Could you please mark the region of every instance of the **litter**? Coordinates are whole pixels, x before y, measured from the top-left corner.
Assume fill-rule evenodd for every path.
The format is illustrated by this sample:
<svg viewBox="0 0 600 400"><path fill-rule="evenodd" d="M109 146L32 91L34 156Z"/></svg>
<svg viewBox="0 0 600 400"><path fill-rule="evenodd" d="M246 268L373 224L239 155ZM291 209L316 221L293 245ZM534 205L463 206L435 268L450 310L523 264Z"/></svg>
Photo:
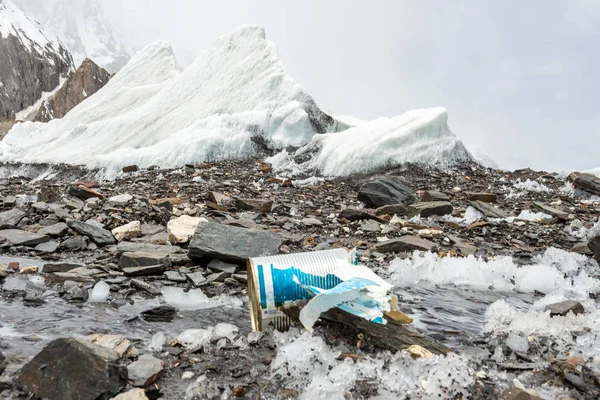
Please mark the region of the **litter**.
<svg viewBox="0 0 600 400"><path fill-rule="evenodd" d="M375 323L386 324L385 314L404 323L413 321L398 311L396 298L389 293L392 286L366 267L359 265L356 252L343 249L336 249L306 253L250 258L247 265L248 281L248 292L250 303L252 325L254 330L263 330L272 325L279 330L287 330L292 322L280 309L284 303L299 300L309 300L300 312L300 321L309 332L320 315L333 307L337 307L347 312Z"/></svg>

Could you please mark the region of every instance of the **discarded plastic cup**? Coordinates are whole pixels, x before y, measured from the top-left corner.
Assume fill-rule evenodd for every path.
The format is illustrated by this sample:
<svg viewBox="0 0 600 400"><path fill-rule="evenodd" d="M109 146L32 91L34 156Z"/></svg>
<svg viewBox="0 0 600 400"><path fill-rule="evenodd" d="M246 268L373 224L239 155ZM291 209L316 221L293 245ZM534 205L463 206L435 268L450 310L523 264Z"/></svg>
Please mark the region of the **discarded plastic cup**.
<svg viewBox="0 0 600 400"><path fill-rule="evenodd" d="M311 294L304 288L294 281L295 276L302 285L314 286L324 289L331 289L342 282L339 278L331 273L346 265L353 264L355 255L343 248L330 250L283 255L249 258L247 263L248 289L252 326L254 330L264 330L267 326L272 325L278 330L283 331L290 327L291 321L279 308L286 302L298 300L311 299Z"/></svg>

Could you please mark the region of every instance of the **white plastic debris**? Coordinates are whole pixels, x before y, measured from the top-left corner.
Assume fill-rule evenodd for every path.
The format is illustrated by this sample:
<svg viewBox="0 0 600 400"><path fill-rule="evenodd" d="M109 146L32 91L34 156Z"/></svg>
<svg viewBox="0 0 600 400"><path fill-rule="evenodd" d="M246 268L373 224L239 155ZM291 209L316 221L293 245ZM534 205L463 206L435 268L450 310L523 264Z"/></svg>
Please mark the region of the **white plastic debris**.
<svg viewBox="0 0 600 400"><path fill-rule="evenodd" d="M88 302L98 302L96 303L104 302L107 300L110 294L110 287L107 283L103 281L99 281L93 287L89 294Z"/></svg>

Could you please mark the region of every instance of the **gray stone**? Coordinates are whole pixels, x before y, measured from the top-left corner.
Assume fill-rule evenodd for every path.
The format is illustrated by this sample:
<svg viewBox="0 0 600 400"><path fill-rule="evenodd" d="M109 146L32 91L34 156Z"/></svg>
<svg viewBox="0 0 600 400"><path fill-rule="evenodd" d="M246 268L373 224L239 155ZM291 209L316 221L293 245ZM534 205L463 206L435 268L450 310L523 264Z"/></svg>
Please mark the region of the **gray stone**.
<svg viewBox="0 0 600 400"><path fill-rule="evenodd" d="M469 204L489 218L505 218L509 217L509 214L495 207L488 203L477 200L473 201L470 201Z"/></svg>
<svg viewBox="0 0 600 400"><path fill-rule="evenodd" d="M380 207L375 210L375 214L378 216L383 215L397 215L401 216L406 214L407 207L405 205L401 204L391 204L393 205L388 205Z"/></svg>
<svg viewBox="0 0 600 400"><path fill-rule="evenodd" d="M270 213L273 205L273 201L268 200L256 199L236 199L234 204L237 209L242 210L247 210L254 211L266 214L266 213Z"/></svg>
<svg viewBox="0 0 600 400"><path fill-rule="evenodd" d="M48 344L30 361L21 369L15 379L16 386L38 398L44 398L52 400L69 400L73 399L86 400L96 400L100 398L109 398L118 392L123 383L122 377L126 373L117 364L105 358L103 354L98 352L74 339L56 339Z"/></svg>
<svg viewBox="0 0 600 400"><path fill-rule="evenodd" d="M383 223L383 220L374 215L369 213L365 211L356 209L356 208L349 207L339 212L338 218L343 218L348 220L352 222L354 221L367 220L375 220ZM389 205L384 207L390 207Z"/></svg>
<svg viewBox="0 0 600 400"><path fill-rule="evenodd" d="M132 267L122 268L122 271L128 276L134 276L155 275L164 273L166 268L164 264L160 264L158 265L144 266L136 267Z"/></svg>
<svg viewBox="0 0 600 400"><path fill-rule="evenodd" d="M432 242L415 236L406 235L398 238L378 243L371 248L371 251L376 251L382 253L405 252L417 250L424 251L429 251L436 245Z"/></svg>
<svg viewBox="0 0 600 400"><path fill-rule="evenodd" d="M64 272L68 272L74 269L79 268L84 268L87 266L81 263L61 262L50 262L43 265L43 272L45 273Z"/></svg>
<svg viewBox="0 0 600 400"><path fill-rule="evenodd" d="M158 234L164 232L166 232L166 227L161 225L149 224L143 224L142 223L141 228L142 235L146 236L150 236Z"/></svg>
<svg viewBox="0 0 600 400"><path fill-rule="evenodd" d="M534 208L535 208L543 212L559 219L567 221L569 213L541 203L534 200L533 204Z"/></svg>
<svg viewBox="0 0 600 400"><path fill-rule="evenodd" d="M134 362L127 367L129 381L133 386L140 387L146 387L159 380L165 372L162 365L162 361L148 354L139 356L137 361Z"/></svg>
<svg viewBox="0 0 600 400"><path fill-rule="evenodd" d="M449 196L444 193L437 191L425 191L422 197L422 201L426 202L435 201L448 201L450 200Z"/></svg>
<svg viewBox="0 0 600 400"><path fill-rule="evenodd" d="M47 235L53 237L60 237L64 235L68 232L68 228L67 224L60 222L62 223L57 223L46 227L41 229L38 233L42 235Z"/></svg>
<svg viewBox="0 0 600 400"><path fill-rule="evenodd" d="M0 229L12 228L17 226L20 221L26 216L26 213L21 210L17 208L12 209L7 211L0 212Z"/></svg>
<svg viewBox="0 0 600 400"><path fill-rule="evenodd" d="M39 212L47 212L49 209L50 208L48 204L44 202L37 202L31 205L32 208Z"/></svg>
<svg viewBox="0 0 600 400"><path fill-rule="evenodd" d="M119 260L119 267L123 269L127 268L149 266L162 265L166 267L170 266L171 264L167 256L163 253L144 251L137 251L135 252L126 252L122 254Z"/></svg>
<svg viewBox="0 0 600 400"><path fill-rule="evenodd" d="M65 209L61 207L58 207L54 209L54 212L55 214L60 220L65 221L71 218L73 218L72 217L68 210Z"/></svg>
<svg viewBox="0 0 600 400"><path fill-rule="evenodd" d="M381 231L381 228L379 222L372 220L367 220L369 221L365 221L360 225L360 229L365 232L374 232L376 233Z"/></svg>
<svg viewBox="0 0 600 400"><path fill-rule="evenodd" d="M6 206L13 206L16 204L16 200L15 196L7 196L3 198L3 204Z"/></svg>
<svg viewBox="0 0 600 400"><path fill-rule="evenodd" d="M385 205L398 204L402 204L407 206L415 202L415 197L414 190L399 178L386 176L380 176L364 183L358 188L358 200L362 202L369 207L377 208Z"/></svg>
<svg viewBox="0 0 600 400"><path fill-rule="evenodd" d="M180 247L176 246L168 245L158 245L146 243L130 242L120 242L117 247L117 253L120 254L126 252L145 252L160 253L164 256L180 253L183 253L183 251Z"/></svg>
<svg viewBox="0 0 600 400"><path fill-rule="evenodd" d="M209 222L199 224L191 240L188 251L188 256L192 259L200 259L208 257L221 259L226 261L243 262L249 257L256 257L277 254L282 243L282 236L273 232L254 230L223 225Z"/></svg>
<svg viewBox="0 0 600 400"><path fill-rule="evenodd" d="M315 226L322 226L323 224L323 222L316 218L312 217L305 217L307 218L303 218L301 221L302 224L308 227Z"/></svg>
<svg viewBox="0 0 600 400"><path fill-rule="evenodd" d="M545 307L545 311L550 311L550 316L566 316L569 312L573 312L575 315L584 313L584 309L583 305L579 302L572 300L567 300L561 302L550 304Z"/></svg>
<svg viewBox="0 0 600 400"><path fill-rule="evenodd" d="M59 247L60 243L56 241L47 241L49 242L39 244L33 249L37 252L44 253L52 253L56 251Z"/></svg>
<svg viewBox="0 0 600 400"><path fill-rule="evenodd" d="M78 233L86 236L93 242L99 246L103 246L107 245L116 244L116 240L110 231L96 227L86 223L72 219L67 221L67 225L73 230Z"/></svg>
<svg viewBox="0 0 600 400"><path fill-rule="evenodd" d="M451 214L453 210L451 203L443 201L432 201L430 202L421 202L410 205L407 209L406 215L411 218L419 214L422 218L426 218L435 215L441 216Z"/></svg>
<svg viewBox="0 0 600 400"><path fill-rule="evenodd" d="M66 292L63 297L67 301L73 303L83 303L87 301L89 297L89 291L79 286L71 286Z"/></svg>
<svg viewBox="0 0 600 400"><path fill-rule="evenodd" d="M594 255L596 260L600 263L600 235L597 235L588 242L588 246L591 251L592 251Z"/></svg>
<svg viewBox="0 0 600 400"><path fill-rule="evenodd" d="M492 203L496 202L497 198L497 196L495 193L477 192L476 193L472 192L468 192L467 195L468 200L479 201L485 202L488 203Z"/></svg>
<svg viewBox="0 0 600 400"><path fill-rule="evenodd" d="M60 248L65 251L81 251L87 249L88 245L88 239L84 236L76 236L66 240L61 243Z"/></svg>
<svg viewBox="0 0 600 400"><path fill-rule="evenodd" d="M517 388L510 388L505 390L502 395L502 399L509 400L542 400L542 398L532 394L524 390Z"/></svg>
<svg viewBox="0 0 600 400"><path fill-rule="evenodd" d="M166 271L164 274L167 279L168 280L174 282L178 282L182 283L187 281L186 277L178 271L176 270L169 270L171 271Z"/></svg>
<svg viewBox="0 0 600 400"><path fill-rule="evenodd" d="M216 272L227 272L231 274L235 274L237 272L238 266L235 264L227 263L218 259L213 259L207 266L211 271Z"/></svg>
<svg viewBox="0 0 600 400"><path fill-rule="evenodd" d="M247 283L247 275L245 274L233 274L232 277L238 281L243 283Z"/></svg>
<svg viewBox="0 0 600 400"><path fill-rule="evenodd" d="M64 201L66 208L70 210L79 210L83 208L84 206L84 201L78 198L72 197L68 198L67 197Z"/></svg>
<svg viewBox="0 0 600 400"><path fill-rule="evenodd" d="M192 272L194 273L190 273L186 274L187 278L193 285L197 287L200 286L207 281L207 280L201 272Z"/></svg>
<svg viewBox="0 0 600 400"><path fill-rule="evenodd" d="M230 274L227 272L218 272L216 273L210 274L206 279L207 282L222 282L226 279L230 277Z"/></svg>
<svg viewBox="0 0 600 400"><path fill-rule="evenodd" d="M11 243L16 246L34 246L43 243L47 242L51 239L47 236L38 234L22 230L16 229L8 229L4 230L0 230L0 238L3 238Z"/></svg>

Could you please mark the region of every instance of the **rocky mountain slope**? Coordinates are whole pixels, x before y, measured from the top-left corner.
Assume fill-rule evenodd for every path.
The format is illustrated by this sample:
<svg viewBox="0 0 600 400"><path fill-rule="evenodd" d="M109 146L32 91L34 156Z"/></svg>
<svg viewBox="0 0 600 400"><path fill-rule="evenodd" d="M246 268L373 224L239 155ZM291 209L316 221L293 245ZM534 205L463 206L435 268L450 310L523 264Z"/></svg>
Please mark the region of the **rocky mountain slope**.
<svg viewBox="0 0 600 400"><path fill-rule="evenodd" d="M73 61L65 46L54 36L46 31L14 5L11 0L0 0L0 118L14 119L15 113L35 103L41 96L43 92L50 92L58 86L61 78L66 77L73 68Z"/></svg>
<svg viewBox="0 0 600 400"><path fill-rule="evenodd" d="M40 106L24 119L39 122L47 122L56 118L62 118L73 108L103 87L110 79L110 75L106 70L99 66L89 59L85 59L75 72L71 73L58 91L42 102Z"/></svg>
<svg viewBox="0 0 600 400"><path fill-rule="evenodd" d="M121 41L118 31L105 16L99 0L14 0L16 4L30 16L55 33L65 45L72 55L76 68L88 57L111 73L117 72L131 58Z"/></svg>

